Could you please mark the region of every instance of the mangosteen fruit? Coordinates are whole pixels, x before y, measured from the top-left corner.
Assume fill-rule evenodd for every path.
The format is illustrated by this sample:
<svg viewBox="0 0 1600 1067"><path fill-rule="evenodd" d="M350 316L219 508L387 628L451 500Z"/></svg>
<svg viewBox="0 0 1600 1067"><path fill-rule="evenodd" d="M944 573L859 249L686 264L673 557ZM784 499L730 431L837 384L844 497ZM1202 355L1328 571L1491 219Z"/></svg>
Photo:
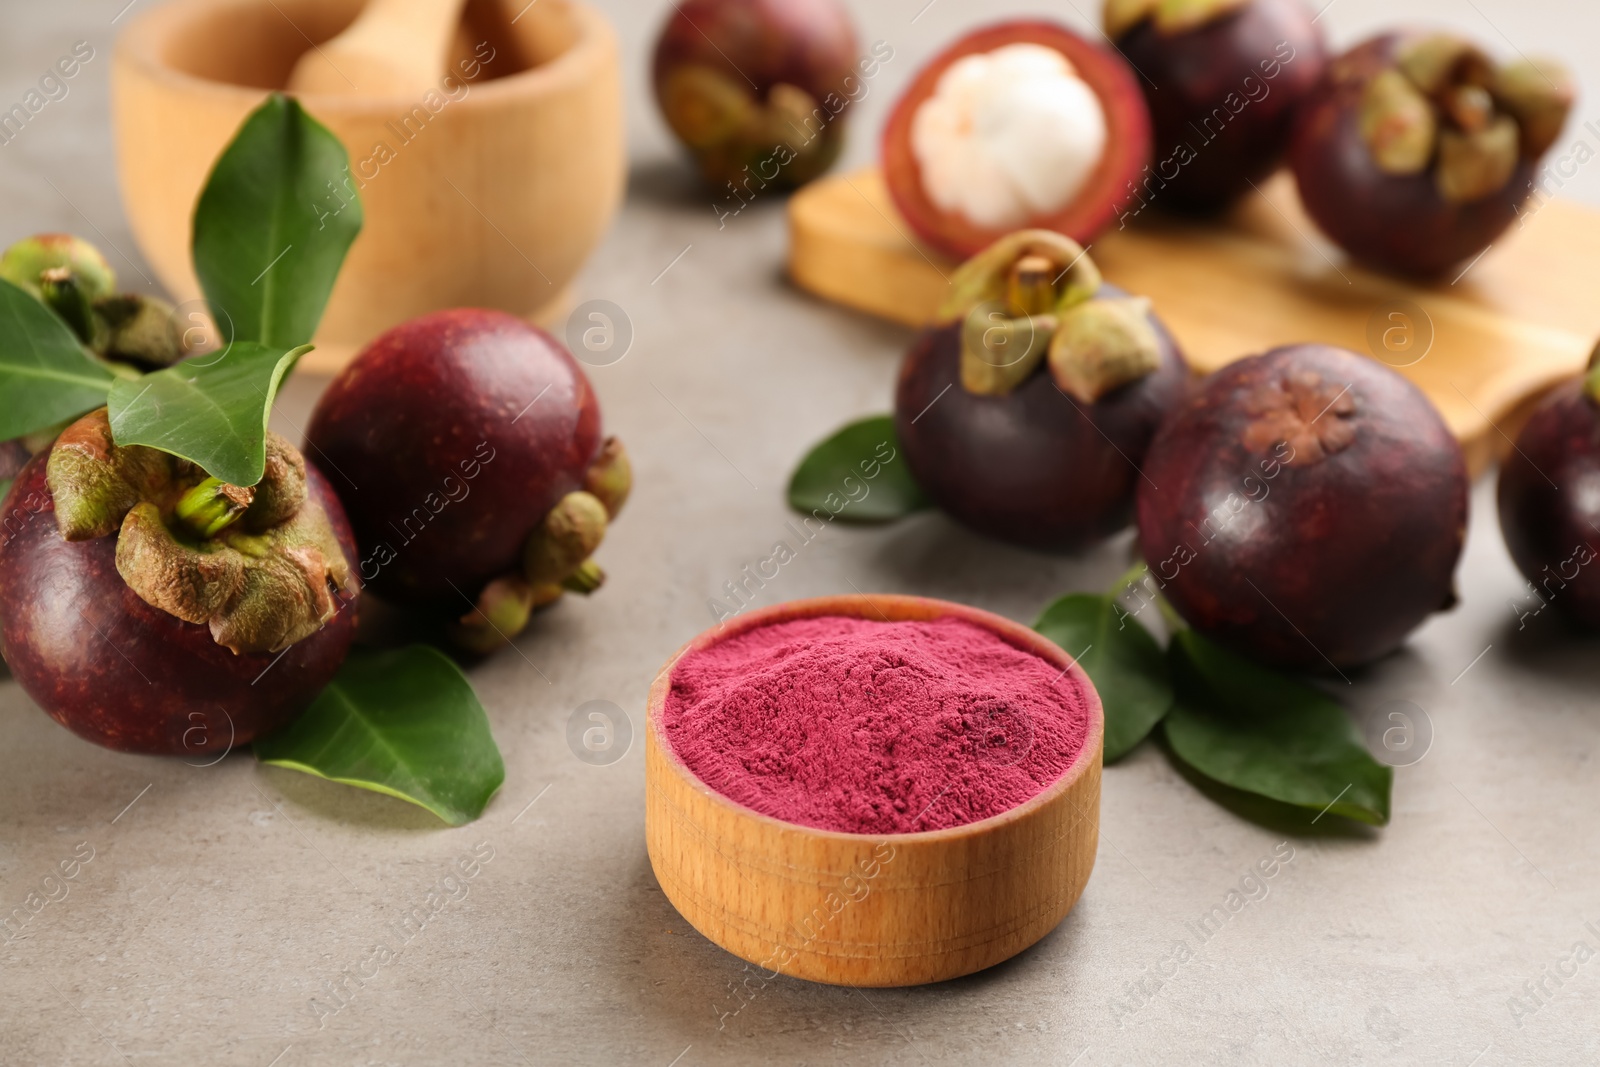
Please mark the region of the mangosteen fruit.
<svg viewBox="0 0 1600 1067"><path fill-rule="evenodd" d="M1325 43L1309 6L1302 0L1107 0L1103 14L1106 34L1144 79L1138 83L1149 106L1154 135L1154 163L1141 174L1132 202L1136 212L1149 204L1184 212L1211 213L1227 206L1277 169L1287 153L1295 108L1317 82L1326 63Z"/></svg>
<svg viewBox="0 0 1600 1067"><path fill-rule="evenodd" d="M1594 565L1600 550L1600 349L1597 345L1585 377L1560 385L1540 402L1517 437L1515 450L1503 461L1498 483L1498 509L1502 531L1510 554L1542 605L1553 605L1562 616L1582 626L1600 629L1600 566Z"/></svg>
<svg viewBox="0 0 1600 1067"><path fill-rule="evenodd" d="M674 5L655 47L652 76L656 100L667 123L694 159L706 180L717 186L730 185L742 201L765 187L792 188L811 180L834 164L843 146L848 106L866 94L864 76L871 77L881 57L862 60L858 70L856 34L851 19L838 0L685 0Z"/></svg>
<svg viewBox="0 0 1600 1067"><path fill-rule="evenodd" d="M590 558L629 492L632 472L619 440L602 436L599 406L587 377L563 345L542 330L502 311L453 308L403 323L374 339L328 387L314 410L307 432L307 451L329 470L363 552L357 570L366 590L400 605L462 616L455 638L470 651L487 652L522 630L532 610L557 600L564 590L587 593L598 587L604 575Z"/></svg>
<svg viewBox="0 0 1600 1067"><path fill-rule="evenodd" d="M1335 346L1302 343L1239 360L1213 373L1161 426L1146 456L1137 501L1139 543L1158 589L1191 626L1262 663L1327 672L1365 663L1392 651L1431 613L1454 605L1453 573L1465 539L1468 485L1463 453L1436 410L1417 388L1392 369Z"/></svg>
<svg viewBox="0 0 1600 1067"><path fill-rule="evenodd" d="M1483 252L1515 219L1533 189L1537 163L1558 138L1574 100L1572 77L1554 61L1521 59L1499 66L1469 40L1443 33L1403 32L1378 36L1331 60L1323 77L1298 111L1289 155L1302 202L1319 227L1355 259L1382 270L1422 277L1437 276Z"/></svg>
<svg viewBox="0 0 1600 1067"><path fill-rule="evenodd" d="M1045 549L1074 549L1118 531L1130 521L1139 465L1160 422L1185 394L1189 374L1177 345L1144 301L1103 282L1093 262L1076 243L1051 230L1032 230L1011 234L961 266L952 277L950 294L935 323L921 332L901 363L895 401L895 430L915 480L941 508L970 528L998 539Z"/></svg>
<svg viewBox="0 0 1600 1067"><path fill-rule="evenodd" d="M285 725L308 705L341 666L355 632L354 540L336 497L316 470L284 439L269 433L265 477L254 487L227 486L181 458L141 445L115 445L103 407L68 426L49 449L26 463L0 513L0 632L11 671L28 694L53 718L79 735L117 751L164 754L221 752Z"/></svg>
<svg viewBox="0 0 1600 1067"><path fill-rule="evenodd" d="M1086 245L1109 224L1150 156L1150 116L1132 71L1121 58L1057 24L1040 21L1014 21L979 29L962 38L918 72L893 109L883 134L882 161L885 181L896 208L921 238L951 255L970 257L1010 232L1025 228L1049 228Z"/></svg>

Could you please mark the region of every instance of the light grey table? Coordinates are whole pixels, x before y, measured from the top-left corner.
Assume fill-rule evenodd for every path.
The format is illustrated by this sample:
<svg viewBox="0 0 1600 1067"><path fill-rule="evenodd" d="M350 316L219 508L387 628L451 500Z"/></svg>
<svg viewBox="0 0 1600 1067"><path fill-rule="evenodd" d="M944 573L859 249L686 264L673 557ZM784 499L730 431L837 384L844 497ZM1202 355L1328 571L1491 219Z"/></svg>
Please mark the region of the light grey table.
<svg viewBox="0 0 1600 1067"><path fill-rule="evenodd" d="M1292 835L1245 821L1203 796L1151 746L1105 774L1102 849L1086 895L1060 928L1018 959L971 978L923 989L862 992L779 979L742 1000L743 965L690 930L658 890L644 853L642 749L606 767L581 763L566 743L567 717L585 700L612 700L639 722L648 681L675 646L712 622L707 598L785 535L782 485L802 449L846 418L884 408L907 332L817 303L784 283L782 202L767 197L719 231L708 198L685 178L644 95L644 61L665 3L604 0L620 27L629 68L634 175L626 208L577 288L625 307L637 336L625 360L592 372L609 427L625 436L637 463L638 491L600 554L612 582L590 601L563 604L474 676L507 763L507 784L478 823L452 831L412 806L233 756L210 768L101 751L54 725L8 680L0 681L0 915L24 904L62 860L93 856L0 954L0 1063L272 1065L490 1063L1057 1063L1592 1063L1600 1060L1600 960L1572 956L1578 942L1600 951L1599 644L1572 639L1546 614L1519 631L1510 605L1523 588L1502 547L1487 482L1475 493L1458 610L1428 623L1404 652L1361 674L1343 696L1358 715L1403 699L1424 710L1434 733L1428 756L1396 775L1393 824L1378 833ZM0 102L13 100L77 39L92 42L97 58L0 156L0 242L43 228L97 234L134 285L142 268L116 199L107 126L106 61L121 0L6 3L0 45ZM828 529L762 591L768 601L858 589L923 593L978 604L1024 621L1061 591L1103 588L1126 563L1127 537L1075 558L1047 557L979 540L934 514L884 530ZM1509 0L1334 0L1324 19L1337 43L1350 43L1397 8L1470 31L1496 47L1563 55L1600 94L1595 6ZM864 36L897 50L859 115L853 159L864 162L887 104L921 58L959 29L1021 6L949 0L858 3ZM1251 903L1206 939L1193 926L1263 859L1292 848L1293 858ZM493 858L431 915L430 892L474 848ZM279 410L300 425L323 383L298 378ZM1586 168L1565 191L1600 203L1600 169ZM1092 0L1036 9L1082 24ZM404 940L395 928L415 908L427 919ZM369 962L377 944L400 950L386 965Z"/></svg>

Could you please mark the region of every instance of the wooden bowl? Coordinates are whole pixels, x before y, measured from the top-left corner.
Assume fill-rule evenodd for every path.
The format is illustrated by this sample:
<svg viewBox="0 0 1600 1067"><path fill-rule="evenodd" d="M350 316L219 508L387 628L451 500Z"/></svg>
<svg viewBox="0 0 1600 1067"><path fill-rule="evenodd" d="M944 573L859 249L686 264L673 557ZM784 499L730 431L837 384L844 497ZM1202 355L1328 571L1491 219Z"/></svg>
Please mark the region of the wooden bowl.
<svg viewBox="0 0 1600 1067"><path fill-rule="evenodd" d="M498 0L473 0L456 48L458 64L481 42L487 59L474 79L457 78L430 100L317 95L301 98L307 111L337 134L348 149L365 210L365 228L351 250L304 368L331 372L379 332L417 315L445 307L483 305L544 321L563 313L566 288L610 221L623 191L625 153L616 40L604 16L576 0L540 0L511 22ZM175 300L200 296L190 259L191 219L197 196L220 151L270 90L284 87L296 60L308 47L338 34L359 12L363 0L174 0L136 18L117 42L112 61L113 123L124 206L138 244ZM335 210L339 202L331 189L322 203L304 205L307 211Z"/></svg>
<svg viewBox="0 0 1600 1067"><path fill-rule="evenodd" d="M812 598L751 612L691 640L659 673L649 692L646 737L646 834L649 857L662 890L688 922L713 942L770 973L851 986L900 986L940 981L981 970L1015 955L1052 931L1077 901L1092 871L1097 847L1104 722L1100 700L1087 676L1061 648L1025 627L981 610L928 598L877 595ZM664 733L663 718L672 668L682 656L765 624L821 615L898 620L957 618L987 629L1062 669L1082 686L1090 712L1089 732L1077 760L1056 783L1021 806L982 821L942 830L906 834L870 835L826 831L782 821L750 810L705 786L679 758Z"/></svg>

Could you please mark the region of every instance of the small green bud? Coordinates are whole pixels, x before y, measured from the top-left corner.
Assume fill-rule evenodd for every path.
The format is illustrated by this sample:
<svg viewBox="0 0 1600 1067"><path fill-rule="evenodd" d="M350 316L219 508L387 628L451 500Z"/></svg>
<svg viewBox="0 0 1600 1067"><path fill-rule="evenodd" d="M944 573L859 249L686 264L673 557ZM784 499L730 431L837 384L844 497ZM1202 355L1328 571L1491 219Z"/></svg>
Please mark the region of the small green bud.
<svg viewBox="0 0 1600 1067"><path fill-rule="evenodd" d="M46 233L23 239L13 244L0 255L0 277L37 296L41 295L40 279L46 270L65 268L76 278L80 288L91 303L115 292L115 273L101 252L88 242L68 234Z"/></svg>
<svg viewBox="0 0 1600 1067"><path fill-rule="evenodd" d="M94 308L108 329L104 353L107 358L131 363L147 369L156 370L171 366L183 359L186 354L179 325L172 305L157 297L139 294L123 294L99 300Z"/></svg>

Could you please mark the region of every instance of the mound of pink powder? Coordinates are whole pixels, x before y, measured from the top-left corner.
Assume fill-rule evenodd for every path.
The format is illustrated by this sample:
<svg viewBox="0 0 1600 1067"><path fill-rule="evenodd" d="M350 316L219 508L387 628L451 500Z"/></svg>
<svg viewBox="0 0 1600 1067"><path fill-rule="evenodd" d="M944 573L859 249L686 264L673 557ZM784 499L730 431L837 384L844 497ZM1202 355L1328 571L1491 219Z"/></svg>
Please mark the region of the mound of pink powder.
<svg viewBox="0 0 1600 1067"><path fill-rule="evenodd" d="M1088 735L1088 698L1075 677L985 628L960 620L881 622L825 615L761 626L685 656L674 666L663 718L667 737L679 757L706 785L740 804L778 819L822 829L867 834L907 833L953 827L988 818L1022 804L1057 781L1075 761Z"/></svg>

